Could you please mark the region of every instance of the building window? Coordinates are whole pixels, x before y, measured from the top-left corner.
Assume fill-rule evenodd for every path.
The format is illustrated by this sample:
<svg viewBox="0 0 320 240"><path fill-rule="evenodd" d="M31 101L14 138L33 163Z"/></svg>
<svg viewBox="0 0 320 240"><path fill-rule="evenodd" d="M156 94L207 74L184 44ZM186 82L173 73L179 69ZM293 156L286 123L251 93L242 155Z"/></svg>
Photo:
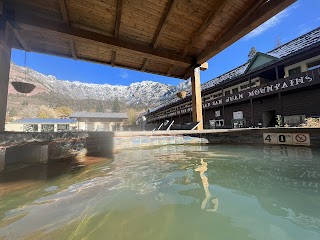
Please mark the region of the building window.
<svg viewBox="0 0 320 240"><path fill-rule="evenodd" d="M57 131L59 132L68 131L69 129L69 125L67 124L58 124L57 127Z"/></svg>
<svg viewBox="0 0 320 240"><path fill-rule="evenodd" d="M230 95L230 90L228 90L224 92L225 97L226 96Z"/></svg>
<svg viewBox="0 0 320 240"><path fill-rule="evenodd" d="M23 131L26 132L38 132L38 124L25 124L23 127Z"/></svg>
<svg viewBox="0 0 320 240"><path fill-rule="evenodd" d="M222 93L218 93L218 94L213 95L213 99L217 98L222 96Z"/></svg>
<svg viewBox="0 0 320 240"><path fill-rule="evenodd" d="M239 90L238 88L234 88L233 90L232 88L232 93L236 93L240 91Z"/></svg>
<svg viewBox="0 0 320 240"><path fill-rule="evenodd" d="M320 59L317 60L309 63L307 65L308 70L312 70L318 68L320 68Z"/></svg>
<svg viewBox="0 0 320 240"><path fill-rule="evenodd" d="M301 67L300 66L289 70L289 72L288 70L289 76L293 76L297 75L301 73Z"/></svg>
<svg viewBox="0 0 320 240"><path fill-rule="evenodd" d="M41 127L41 132L54 132L54 124L42 124Z"/></svg>
<svg viewBox="0 0 320 240"><path fill-rule="evenodd" d="M249 88L250 86L251 85L248 84L240 86L241 90L244 90Z"/></svg>

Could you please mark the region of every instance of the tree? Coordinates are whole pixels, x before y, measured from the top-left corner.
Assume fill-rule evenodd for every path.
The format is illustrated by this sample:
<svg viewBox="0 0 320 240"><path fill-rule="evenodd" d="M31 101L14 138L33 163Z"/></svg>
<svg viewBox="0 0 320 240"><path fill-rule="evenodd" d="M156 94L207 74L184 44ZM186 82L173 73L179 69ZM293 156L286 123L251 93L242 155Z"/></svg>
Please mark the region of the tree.
<svg viewBox="0 0 320 240"><path fill-rule="evenodd" d="M70 107L64 106L60 107L59 107L55 109L55 111L59 118L60 117L69 117L73 111Z"/></svg>
<svg viewBox="0 0 320 240"><path fill-rule="evenodd" d="M251 59L256 55L257 51L255 47L252 47L248 55L249 59Z"/></svg>
<svg viewBox="0 0 320 240"><path fill-rule="evenodd" d="M112 107L112 112L116 112L114 113L120 112L120 103L117 97L116 97L113 102Z"/></svg>
<svg viewBox="0 0 320 240"><path fill-rule="evenodd" d="M128 117L128 121L129 125L135 125L136 121L138 117L138 114L136 110L132 108L130 108L127 113Z"/></svg>
<svg viewBox="0 0 320 240"><path fill-rule="evenodd" d="M278 36L275 42L275 48L277 48L281 46L282 45L281 38Z"/></svg>
<svg viewBox="0 0 320 240"><path fill-rule="evenodd" d="M9 117L13 117L17 116L17 110L14 108L12 108L9 112Z"/></svg>
<svg viewBox="0 0 320 240"><path fill-rule="evenodd" d="M47 107L43 105L42 104L39 108L38 117L41 118L56 118L57 116L55 110L51 108Z"/></svg>
<svg viewBox="0 0 320 240"><path fill-rule="evenodd" d="M99 102L96 108L96 112L105 112L105 108L102 102Z"/></svg>

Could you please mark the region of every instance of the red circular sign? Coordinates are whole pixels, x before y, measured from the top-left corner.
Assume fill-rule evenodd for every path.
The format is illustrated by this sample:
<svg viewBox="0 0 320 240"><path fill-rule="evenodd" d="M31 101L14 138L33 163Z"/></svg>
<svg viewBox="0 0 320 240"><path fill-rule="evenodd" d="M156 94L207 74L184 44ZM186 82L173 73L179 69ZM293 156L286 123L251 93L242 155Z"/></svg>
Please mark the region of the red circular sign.
<svg viewBox="0 0 320 240"><path fill-rule="evenodd" d="M304 135L302 134L298 134L295 136L295 140L298 142L302 142L301 143L306 141L307 139L308 138Z"/></svg>

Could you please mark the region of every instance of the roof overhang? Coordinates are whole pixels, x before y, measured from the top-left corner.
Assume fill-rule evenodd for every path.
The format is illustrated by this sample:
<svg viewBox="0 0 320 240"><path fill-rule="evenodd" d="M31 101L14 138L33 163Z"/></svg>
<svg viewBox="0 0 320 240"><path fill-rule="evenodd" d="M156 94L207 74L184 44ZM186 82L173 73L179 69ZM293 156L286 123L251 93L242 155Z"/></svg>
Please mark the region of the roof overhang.
<svg viewBox="0 0 320 240"><path fill-rule="evenodd" d="M131 0L127 1L119 0L53 0L49 1L27 0L0 0L4 7L0 8L1 22L9 21L14 31L15 39L13 43L13 48L89 61L184 79L189 78L194 67L199 66L236 41L296 1L296 0L222 0L217 1L175 0L158 1L154 0L143 1Z"/></svg>

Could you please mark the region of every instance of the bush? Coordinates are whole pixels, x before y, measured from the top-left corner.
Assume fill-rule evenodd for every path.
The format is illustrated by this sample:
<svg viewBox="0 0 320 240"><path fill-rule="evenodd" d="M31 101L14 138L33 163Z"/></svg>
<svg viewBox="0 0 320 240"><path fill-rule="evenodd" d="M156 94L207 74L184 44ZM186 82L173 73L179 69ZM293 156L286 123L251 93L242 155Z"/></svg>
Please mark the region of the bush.
<svg viewBox="0 0 320 240"><path fill-rule="evenodd" d="M306 127L307 129L307 127L311 128L309 127L313 128L312 127L316 128L320 128L320 118L307 118L305 122L306 123L301 124L300 127Z"/></svg>

